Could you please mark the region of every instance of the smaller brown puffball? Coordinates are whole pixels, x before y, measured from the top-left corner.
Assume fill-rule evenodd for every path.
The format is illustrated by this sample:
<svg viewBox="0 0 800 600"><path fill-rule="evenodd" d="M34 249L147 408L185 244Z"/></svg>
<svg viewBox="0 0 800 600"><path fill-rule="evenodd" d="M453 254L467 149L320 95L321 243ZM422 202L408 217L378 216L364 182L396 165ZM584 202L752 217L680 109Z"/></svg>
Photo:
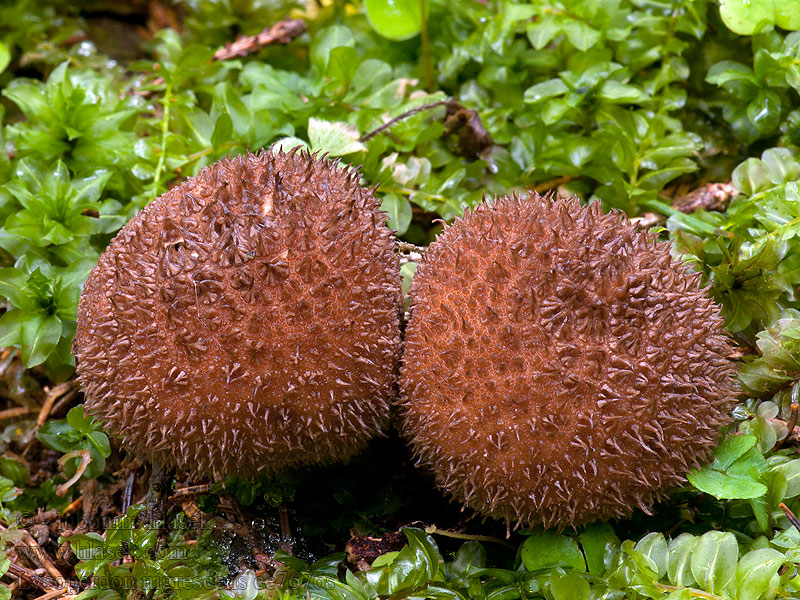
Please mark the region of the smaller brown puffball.
<svg viewBox="0 0 800 600"><path fill-rule="evenodd" d="M421 463L432 470L440 487L479 512L514 523L562 528L614 517L627 517L636 506L645 511L684 480L685 473L706 462L736 401L732 349L717 307L700 286L700 275L670 257L670 246L638 230L619 213L603 214L599 202L584 208L576 201L534 196L505 198L482 204L456 221L428 248L413 280L401 378L402 429Z"/></svg>

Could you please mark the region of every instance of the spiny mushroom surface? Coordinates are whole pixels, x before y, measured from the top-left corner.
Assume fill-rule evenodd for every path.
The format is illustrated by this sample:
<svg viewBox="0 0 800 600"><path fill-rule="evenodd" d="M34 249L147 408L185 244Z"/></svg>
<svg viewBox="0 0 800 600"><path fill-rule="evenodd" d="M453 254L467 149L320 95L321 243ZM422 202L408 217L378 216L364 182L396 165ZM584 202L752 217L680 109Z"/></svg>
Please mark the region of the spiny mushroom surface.
<svg viewBox="0 0 800 600"><path fill-rule="evenodd" d="M385 427L396 386L400 347L401 286L392 234L371 191L359 187L357 171L299 153L268 152L221 160L147 205L114 239L87 280L79 305L74 351L88 409L129 447L159 465L178 465L188 472L214 475L272 473L289 466L330 462L353 455Z"/></svg>
<svg viewBox="0 0 800 600"><path fill-rule="evenodd" d="M440 487L478 511L513 523L561 528L631 514L633 507L647 509L708 458L735 403L734 367L728 357L732 349L717 307L700 287L699 276L671 258L669 244L656 242L651 234L639 232L620 213L604 214L598 202L585 209L575 200L559 200L533 195L525 199L505 198L480 206L452 224L426 251L411 286L411 317L407 328L401 379L402 428L420 462L432 469Z"/></svg>

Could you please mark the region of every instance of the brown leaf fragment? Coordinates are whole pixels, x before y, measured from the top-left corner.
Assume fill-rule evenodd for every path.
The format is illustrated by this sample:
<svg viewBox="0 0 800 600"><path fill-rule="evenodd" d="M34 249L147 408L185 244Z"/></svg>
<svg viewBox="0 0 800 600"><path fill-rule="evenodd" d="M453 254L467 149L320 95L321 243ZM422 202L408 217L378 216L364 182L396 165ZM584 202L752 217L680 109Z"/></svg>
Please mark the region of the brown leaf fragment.
<svg viewBox="0 0 800 600"><path fill-rule="evenodd" d="M685 213L690 213L697 210L716 211L720 212L725 211L732 198L738 195L738 191L729 183L708 183L703 186L676 199L672 204L673 208Z"/></svg>
<svg viewBox="0 0 800 600"><path fill-rule="evenodd" d="M406 543L406 537L400 532L386 532L380 537L357 536L355 535L349 540L345 548L347 557L347 561L361 571L368 570L372 562L380 556L389 552L401 550Z"/></svg>
<svg viewBox="0 0 800 600"><path fill-rule="evenodd" d="M448 134L454 134L458 136L458 143L455 151L462 156L474 158L478 158L494 144L490 134L485 128L477 111L466 108L455 99L449 99L446 104L446 111L445 124Z"/></svg>

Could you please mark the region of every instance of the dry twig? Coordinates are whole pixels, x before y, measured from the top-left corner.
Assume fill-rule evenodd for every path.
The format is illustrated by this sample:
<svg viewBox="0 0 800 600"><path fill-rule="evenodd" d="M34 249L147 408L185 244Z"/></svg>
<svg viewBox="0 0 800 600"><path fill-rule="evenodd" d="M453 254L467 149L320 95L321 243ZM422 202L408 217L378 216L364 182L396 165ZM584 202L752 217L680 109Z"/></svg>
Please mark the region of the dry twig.
<svg viewBox="0 0 800 600"><path fill-rule="evenodd" d="M214 55L214 60L221 61L227 60L237 56L244 56L276 43L287 44L306 31L306 23L299 19L287 19L277 23L254 36L244 36L237 38L234 42L226 44L224 48L218 50Z"/></svg>
<svg viewBox="0 0 800 600"><path fill-rule="evenodd" d="M1 411L0 412L0 421L12 419L24 415L32 411L27 407L15 407Z"/></svg>
<svg viewBox="0 0 800 600"><path fill-rule="evenodd" d="M31 570L12 562L9 566L8 573L29 584L34 586L42 591L47 592L59 591L60 594L67 590L63 588L55 588L44 578L37 575Z"/></svg>
<svg viewBox="0 0 800 600"><path fill-rule="evenodd" d="M70 381L59 384L47 391L46 399L40 411L36 424L37 428L41 427L47 420L56 401L63 396L69 395L70 399L76 395L77 391L74 387L73 382Z"/></svg>

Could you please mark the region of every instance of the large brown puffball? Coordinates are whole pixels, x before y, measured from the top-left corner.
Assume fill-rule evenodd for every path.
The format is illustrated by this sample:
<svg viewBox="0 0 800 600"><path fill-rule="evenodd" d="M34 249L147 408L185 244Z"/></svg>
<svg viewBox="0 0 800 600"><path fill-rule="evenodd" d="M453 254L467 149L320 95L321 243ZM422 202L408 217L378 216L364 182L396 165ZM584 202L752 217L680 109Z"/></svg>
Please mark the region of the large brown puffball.
<svg viewBox="0 0 800 600"><path fill-rule="evenodd" d="M599 202L583 208L576 200L556 200L534 194L527 198L505 198L481 205L453 223L427 250L413 281L401 379L402 428L421 463L431 468L441 488L478 511L513 523L561 528L630 514L636 506L646 511L672 487L684 481L685 472L706 462L735 403L734 367L729 357L733 352L718 309L700 285L700 276L670 257L670 246L637 229L619 213L603 214Z"/></svg>
<svg viewBox="0 0 800 600"><path fill-rule="evenodd" d="M74 347L78 375L89 411L131 449L161 466L177 465L191 473L214 475L272 473L291 466L324 463L348 458L385 427L395 391L400 349L401 286L392 234L372 192L359 186L357 171L301 153L266 152L223 160L206 168L151 203L120 231L88 278L80 302Z"/></svg>

